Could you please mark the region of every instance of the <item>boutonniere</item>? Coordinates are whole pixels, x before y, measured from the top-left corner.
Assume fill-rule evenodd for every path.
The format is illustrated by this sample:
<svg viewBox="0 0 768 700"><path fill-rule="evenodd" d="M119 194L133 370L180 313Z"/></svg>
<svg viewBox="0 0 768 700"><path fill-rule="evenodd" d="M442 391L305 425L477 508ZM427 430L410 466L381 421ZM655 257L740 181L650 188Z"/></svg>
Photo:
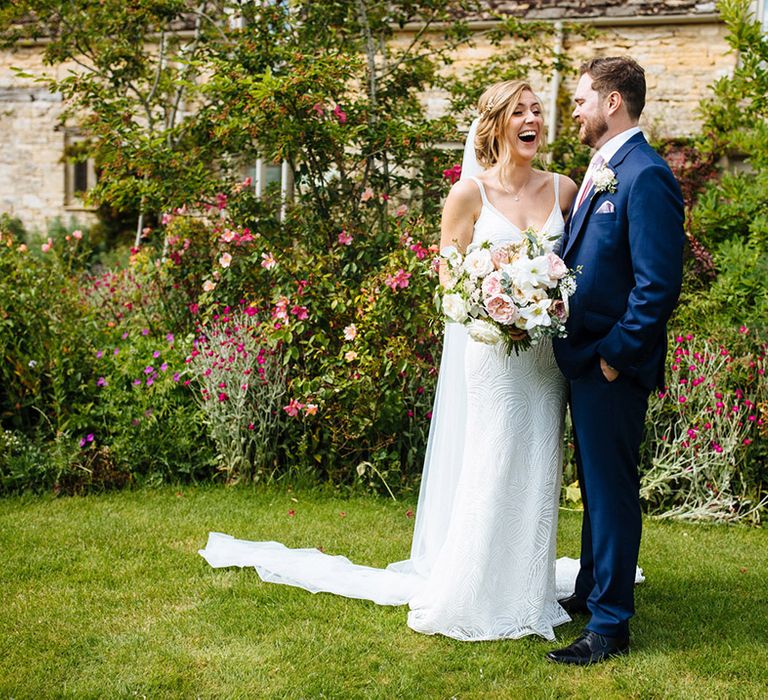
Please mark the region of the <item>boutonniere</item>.
<svg viewBox="0 0 768 700"><path fill-rule="evenodd" d="M606 192L615 193L618 183L614 171L605 165L603 165L594 172L592 176L594 191L597 193Z"/></svg>

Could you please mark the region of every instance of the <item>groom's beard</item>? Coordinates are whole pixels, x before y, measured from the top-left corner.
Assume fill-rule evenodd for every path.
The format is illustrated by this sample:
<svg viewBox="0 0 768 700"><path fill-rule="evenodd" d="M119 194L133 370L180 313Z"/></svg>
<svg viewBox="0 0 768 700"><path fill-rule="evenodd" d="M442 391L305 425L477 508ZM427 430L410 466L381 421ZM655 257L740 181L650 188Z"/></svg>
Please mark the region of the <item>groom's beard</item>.
<svg viewBox="0 0 768 700"><path fill-rule="evenodd" d="M608 125L606 120L602 115L589 120L582 121L581 127L579 133L579 140L584 144L594 148L599 139L608 131Z"/></svg>

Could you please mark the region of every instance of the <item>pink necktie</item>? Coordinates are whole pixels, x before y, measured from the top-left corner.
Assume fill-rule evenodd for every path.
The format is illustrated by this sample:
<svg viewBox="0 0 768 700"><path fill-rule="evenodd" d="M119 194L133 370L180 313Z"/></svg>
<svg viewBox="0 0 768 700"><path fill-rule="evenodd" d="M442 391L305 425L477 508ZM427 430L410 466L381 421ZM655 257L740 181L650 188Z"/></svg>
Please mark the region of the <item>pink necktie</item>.
<svg viewBox="0 0 768 700"><path fill-rule="evenodd" d="M575 208L578 209L582 204L591 190L593 185L592 174L604 164L604 158L597 153L593 158L589 168L589 175Z"/></svg>

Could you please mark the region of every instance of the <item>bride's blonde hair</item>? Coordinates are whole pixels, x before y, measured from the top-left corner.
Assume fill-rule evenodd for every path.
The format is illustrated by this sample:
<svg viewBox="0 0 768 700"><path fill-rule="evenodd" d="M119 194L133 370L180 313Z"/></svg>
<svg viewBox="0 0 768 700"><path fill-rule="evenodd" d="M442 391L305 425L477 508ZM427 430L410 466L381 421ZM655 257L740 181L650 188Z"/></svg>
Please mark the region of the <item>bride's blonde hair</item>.
<svg viewBox="0 0 768 700"><path fill-rule="evenodd" d="M498 162L503 162L507 159L513 135L509 133L507 126L520 100L522 93L527 90L535 94L529 83L522 80L511 80L496 83L487 88L478 101L478 109L480 114L474 144L478 162L485 168L490 168Z"/></svg>

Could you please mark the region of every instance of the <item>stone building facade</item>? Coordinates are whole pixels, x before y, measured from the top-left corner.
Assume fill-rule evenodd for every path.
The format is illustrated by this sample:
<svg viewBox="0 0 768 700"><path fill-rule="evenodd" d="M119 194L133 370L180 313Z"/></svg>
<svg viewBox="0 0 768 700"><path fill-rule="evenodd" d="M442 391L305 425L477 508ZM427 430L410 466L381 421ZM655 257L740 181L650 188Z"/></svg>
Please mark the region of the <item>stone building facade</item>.
<svg viewBox="0 0 768 700"><path fill-rule="evenodd" d="M706 95L709 84L733 70L737 57L728 51L725 26L717 13L715 3L699 0L668 0L664 2L644 2L640 0L530 0L526 2L488 0L488 10L533 20L560 22L589 22L600 30L597 38L588 42L576 41L563 32L563 50L576 60L595 55L631 54L647 71L649 98L641 126L653 136L680 136L694 133L698 127L697 104ZM54 218L86 224L94 215L83 206L76 193L93 182L94 172L85 164L74 166L63 161L64 148L77 136L59 125L61 99L27 79L17 77L12 66L33 74L55 71L62 75L69 67L42 68L42 50L30 43L12 52L0 53L0 212L19 217L29 230L44 231ZM491 48L480 43L460 54L454 70L487 56ZM438 114L445 108L445 98L439 94L424 95L431 113ZM478 29L489 26L491 20L482 16L473 20ZM542 86L541 95L555 96L556 84ZM765 13L766 0L755 0L756 11ZM571 90L573 85L566 81L564 87Z"/></svg>

